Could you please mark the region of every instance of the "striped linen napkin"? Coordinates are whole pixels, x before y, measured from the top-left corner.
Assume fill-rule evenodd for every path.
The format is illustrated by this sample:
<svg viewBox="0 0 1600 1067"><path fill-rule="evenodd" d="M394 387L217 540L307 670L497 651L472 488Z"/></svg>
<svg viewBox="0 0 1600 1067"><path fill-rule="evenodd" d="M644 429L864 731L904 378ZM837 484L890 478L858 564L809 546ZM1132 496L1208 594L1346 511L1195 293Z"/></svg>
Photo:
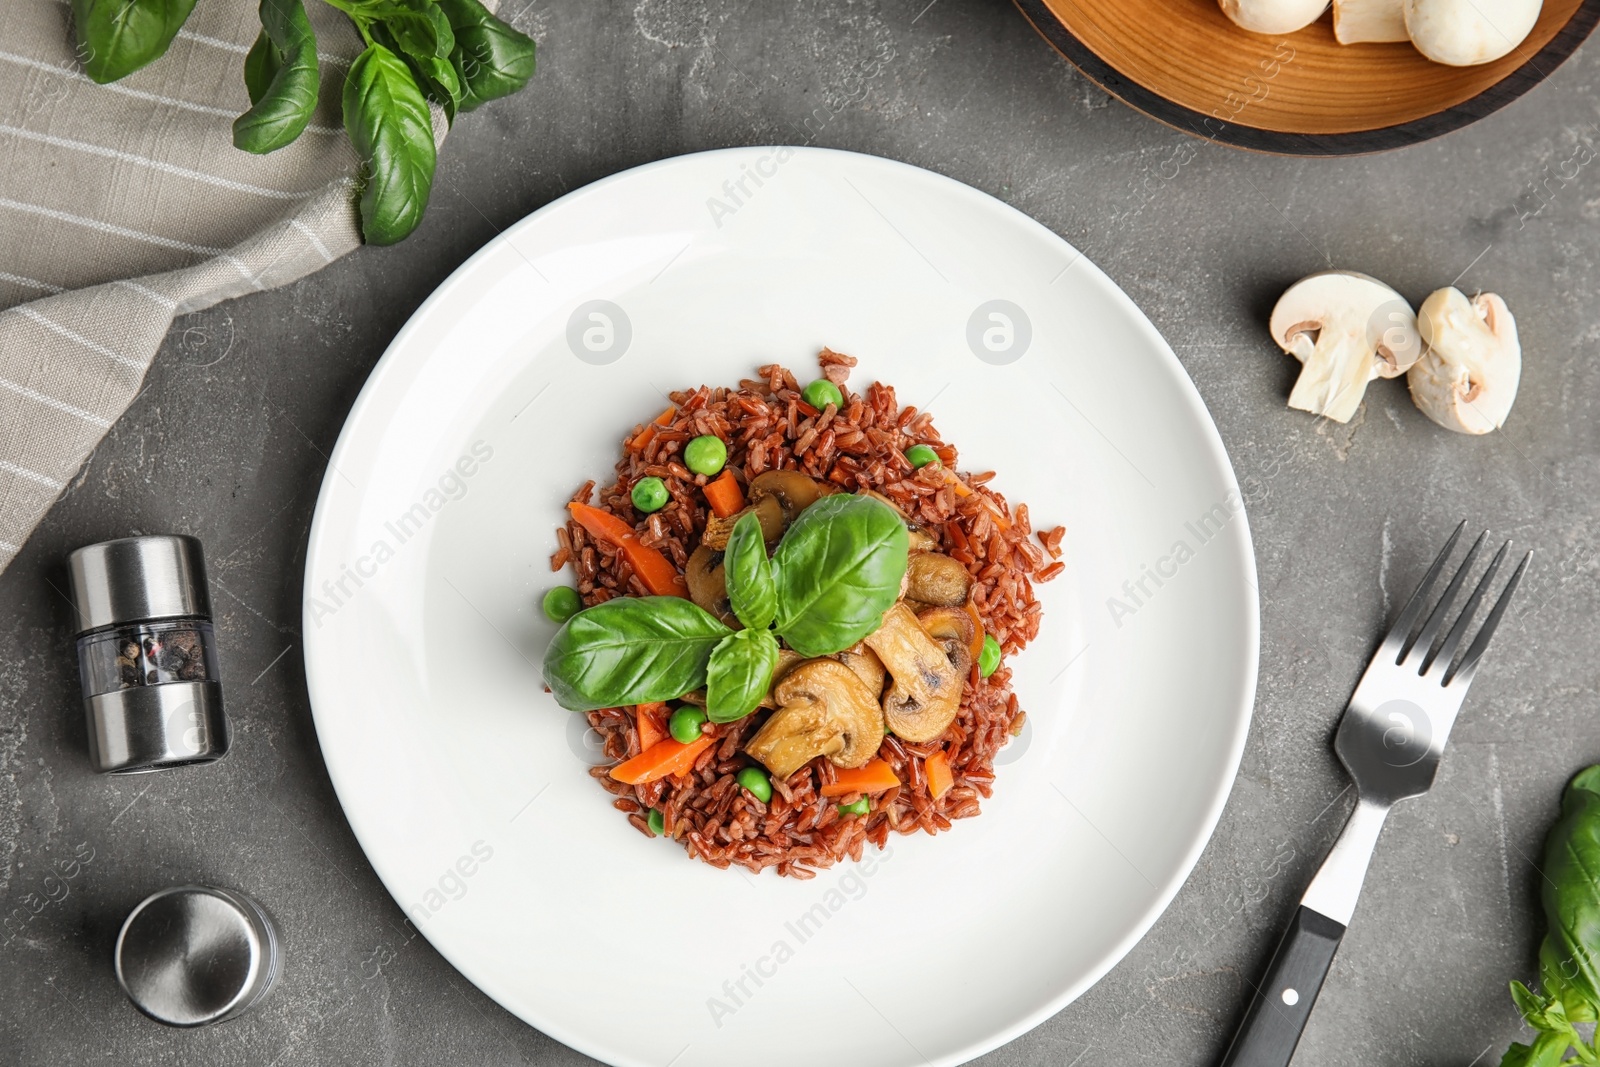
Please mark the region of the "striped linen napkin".
<svg viewBox="0 0 1600 1067"><path fill-rule="evenodd" d="M0 571L5 566L108 429L131 404L174 316L296 280L356 248L361 242L354 192L358 161L343 132L339 105L343 77L363 43L345 17L323 3L306 5L318 35L322 76L319 110L296 143L264 157L233 148L230 124L250 104L242 80L242 61L259 28L254 0L212 0L199 4L165 56L119 82L101 87L85 77L76 61L68 0L0 0L0 238ZM441 139L447 123L435 106L434 135Z"/></svg>

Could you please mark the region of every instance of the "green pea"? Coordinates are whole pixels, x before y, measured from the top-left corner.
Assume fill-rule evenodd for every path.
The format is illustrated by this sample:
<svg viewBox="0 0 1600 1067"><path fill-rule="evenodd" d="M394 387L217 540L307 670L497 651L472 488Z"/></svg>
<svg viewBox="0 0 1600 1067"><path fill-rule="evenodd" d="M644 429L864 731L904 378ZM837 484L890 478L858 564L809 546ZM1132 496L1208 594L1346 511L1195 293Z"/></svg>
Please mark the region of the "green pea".
<svg viewBox="0 0 1600 1067"><path fill-rule="evenodd" d="M826 379L818 379L806 386L802 394L804 401L822 412L830 403L839 409L845 405L841 390L833 383Z"/></svg>
<svg viewBox="0 0 1600 1067"><path fill-rule="evenodd" d="M865 795L849 805L842 804L838 805L838 810L841 815L865 815L869 813L869 800Z"/></svg>
<svg viewBox="0 0 1600 1067"><path fill-rule="evenodd" d="M558 586L548 590L542 601L543 611L550 620L563 624L583 607L579 594L572 587Z"/></svg>
<svg viewBox="0 0 1600 1067"><path fill-rule="evenodd" d="M773 791L768 774L758 767L751 766L740 770L736 777L738 784L760 801L766 803L770 801Z"/></svg>
<svg viewBox="0 0 1600 1067"><path fill-rule="evenodd" d="M664 834L664 815L659 809L653 808L648 811L647 822L649 828L654 835L660 836Z"/></svg>
<svg viewBox="0 0 1600 1067"><path fill-rule="evenodd" d="M668 724L669 732L674 739L683 744L688 744L701 737L701 726L708 720L705 711L693 705L682 705L671 714Z"/></svg>
<svg viewBox="0 0 1600 1067"><path fill-rule="evenodd" d="M693 439L688 443L683 452L685 464L692 472L708 476L715 475L721 471L727 459L727 451L725 443L719 438L713 435L702 435Z"/></svg>
<svg viewBox="0 0 1600 1067"><path fill-rule="evenodd" d="M640 479L632 489L631 496L633 506L642 513L649 513L657 511L668 503L670 495L662 478L651 476Z"/></svg>
<svg viewBox="0 0 1600 1067"><path fill-rule="evenodd" d="M1000 664L1002 659L1002 650L998 641L991 634L985 634L978 660L980 676L986 678L993 674Z"/></svg>
<svg viewBox="0 0 1600 1067"><path fill-rule="evenodd" d="M919 469L930 464L935 464L939 463L939 457L932 447L925 444L917 444L906 450L905 457L912 466Z"/></svg>

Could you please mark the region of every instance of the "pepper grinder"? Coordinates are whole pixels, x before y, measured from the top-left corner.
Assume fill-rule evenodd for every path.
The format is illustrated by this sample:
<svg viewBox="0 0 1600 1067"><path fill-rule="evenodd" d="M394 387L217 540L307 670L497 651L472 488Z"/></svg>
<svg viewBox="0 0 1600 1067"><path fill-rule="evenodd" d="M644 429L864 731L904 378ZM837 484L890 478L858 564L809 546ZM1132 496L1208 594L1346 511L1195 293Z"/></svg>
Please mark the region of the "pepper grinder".
<svg viewBox="0 0 1600 1067"><path fill-rule="evenodd" d="M69 556L69 573L76 618L77 647L92 764L100 773L132 773L213 761L227 754L230 736L223 706L208 590L200 541L188 536L139 536L110 541L78 549Z"/></svg>

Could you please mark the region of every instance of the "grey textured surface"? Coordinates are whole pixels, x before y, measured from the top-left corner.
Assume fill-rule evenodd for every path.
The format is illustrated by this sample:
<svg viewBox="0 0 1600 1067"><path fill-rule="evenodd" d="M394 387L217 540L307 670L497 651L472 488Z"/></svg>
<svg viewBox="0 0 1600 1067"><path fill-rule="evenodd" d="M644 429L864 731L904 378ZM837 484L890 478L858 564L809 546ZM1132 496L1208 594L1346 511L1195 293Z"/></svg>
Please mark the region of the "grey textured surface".
<svg viewBox="0 0 1600 1067"><path fill-rule="evenodd" d="M319 756L300 665L299 595L307 532L326 456L371 365L432 287L499 230L566 191L626 167L704 147L802 141L887 155L956 177L1019 207L1074 243L1128 291L1172 343L1208 404L1251 497L1264 614L1260 693L1243 767L1215 837L1171 910L1107 979L1049 1022L982 1061L998 1065L1209 1064L1222 1050L1254 976L1352 798L1327 741L1380 626L1454 520L1465 515L1538 550L1538 569L1473 692L1432 795L1397 809L1296 1063L1304 1067L1493 1064L1520 1027L1504 983L1534 971L1539 847L1567 775L1600 756L1595 700L1600 558L1600 371L1588 355L1600 337L1600 176L1565 161L1591 158L1600 133L1600 63L1592 45L1529 97L1467 130L1404 152L1331 162L1258 157L1193 142L1124 108L1070 70L1004 0L805 0L798 2L507 0L504 12L542 41L542 71L527 93L472 114L448 141L427 221L403 246L364 250L289 289L242 299L177 321L141 395L0 582L0 887L0 1062L156 1064L583 1063L476 991L408 930L350 834ZM87 768L61 561L73 546L130 532L174 530L201 536L210 553L236 754L212 768L125 779L97 779ZM1349 427L1320 423L1283 405L1296 368L1265 339L1262 320L1285 283L1331 264L1379 274L1414 300L1446 283L1501 292L1517 315L1527 356L1521 396L1507 429L1483 440L1450 435L1424 420L1397 383L1380 383ZM190 879L245 887L281 919L292 969L262 1010L220 1029L177 1033L149 1023L128 1007L109 972L110 947L121 918L149 890ZM76 876L46 883L58 860Z"/></svg>

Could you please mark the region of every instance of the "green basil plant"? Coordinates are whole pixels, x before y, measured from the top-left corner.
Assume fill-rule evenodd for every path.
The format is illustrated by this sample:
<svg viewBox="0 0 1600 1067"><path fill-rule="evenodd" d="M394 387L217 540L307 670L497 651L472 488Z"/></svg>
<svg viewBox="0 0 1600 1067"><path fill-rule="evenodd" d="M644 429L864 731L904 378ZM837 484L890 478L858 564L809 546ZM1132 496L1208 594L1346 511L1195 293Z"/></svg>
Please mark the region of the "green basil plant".
<svg viewBox="0 0 1600 1067"><path fill-rule="evenodd" d="M522 89L535 71L536 42L499 19L478 0L322 0L348 15L366 45L345 76L342 98L344 126L362 162L360 214L363 239L372 244L392 244L408 236L420 222L429 199L437 158L429 102L437 103L452 123L457 113ZM244 60L243 76L251 107L233 124L233 142L239 149L264 155L296 141L308 124L317 104L320 77L316 38L302 0L260 0L261 32ZM78 51L86 74L101 85L118 80L162 56L193 10L196 0L72 0Z"/></svg>
<svg viewBox="0 0 1600 1067"><path fill-rule="evenodd" d="M554 637L543 662L543 675L558 704L578 711L679 698L704 687L708 719L728 723L752 713L769 690L779 658L779 637L803 657L825 656L849 648L876 629L897 598L907 566L910 533L894 509L873 497L838 494L823 498L798 514L769 560L757 515L747 512L732 528L723 563L730 606L744 628L736 631L688 600L676 597L615 598L575 614Z"/></svg>

